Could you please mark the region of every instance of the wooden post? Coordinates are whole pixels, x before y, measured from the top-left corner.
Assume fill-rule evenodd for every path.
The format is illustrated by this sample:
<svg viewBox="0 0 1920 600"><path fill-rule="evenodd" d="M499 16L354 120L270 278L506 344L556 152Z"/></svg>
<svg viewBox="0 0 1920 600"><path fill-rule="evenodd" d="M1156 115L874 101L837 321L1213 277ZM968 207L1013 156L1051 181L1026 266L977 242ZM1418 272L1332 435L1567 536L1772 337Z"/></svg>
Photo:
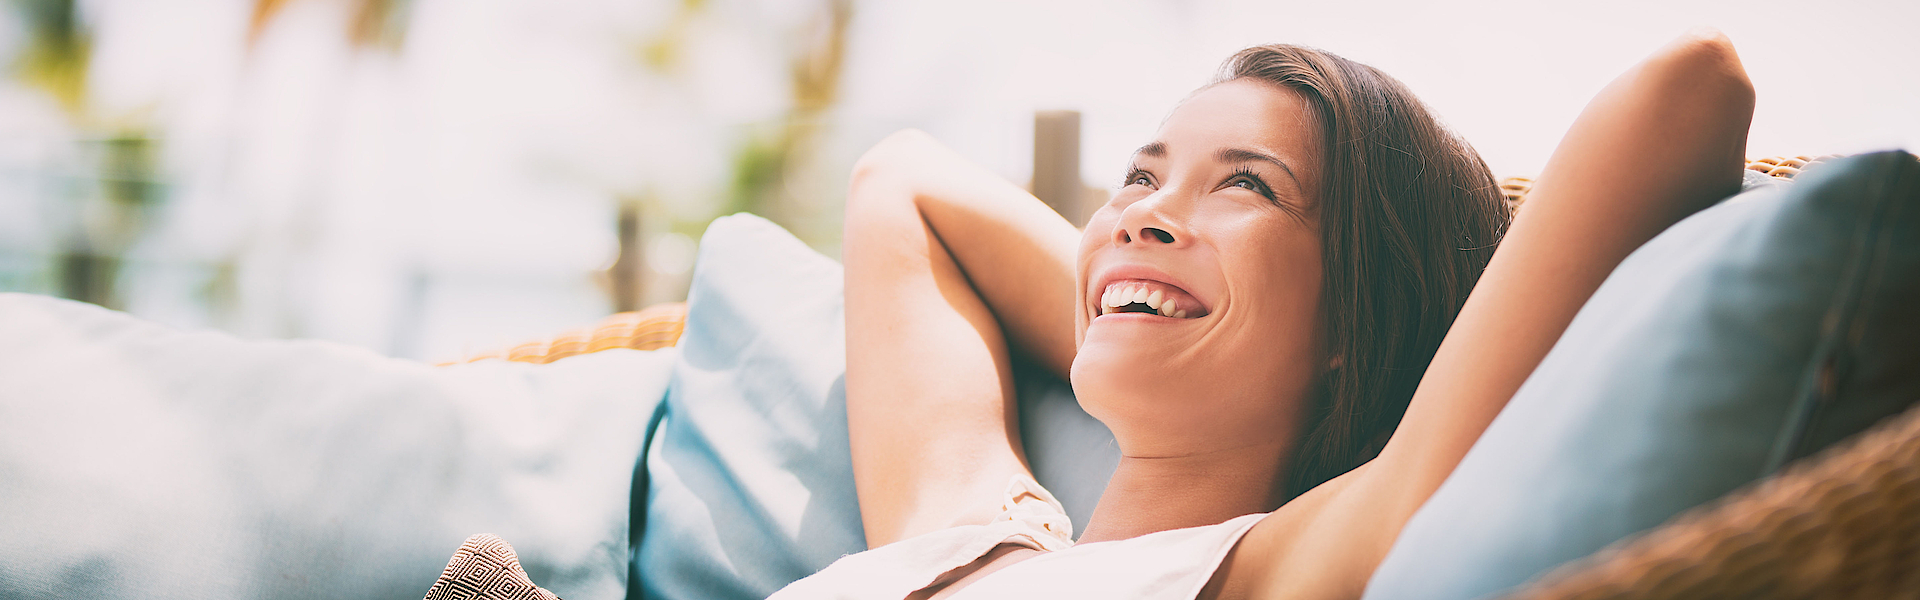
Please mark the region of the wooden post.
<svg viewBox="0 0 1920 600"><path fill-rule="evenodd" d="M615 261L609 270L610 293L614 312L623 312L639 310L644 290L645 259L642 244L640 202L630 200L619 203L616 231L618 243L618 253Z"/></svg>
<svg viewBox="0 0 1920 600"><path fill-rule="evenodd" d="M1071 110L1036 111L1034 119L1034 147L1032 193L1077 227L1084 226L1088 214L1083 200L1086 195L1080 175L1080 112Z"/></svg>

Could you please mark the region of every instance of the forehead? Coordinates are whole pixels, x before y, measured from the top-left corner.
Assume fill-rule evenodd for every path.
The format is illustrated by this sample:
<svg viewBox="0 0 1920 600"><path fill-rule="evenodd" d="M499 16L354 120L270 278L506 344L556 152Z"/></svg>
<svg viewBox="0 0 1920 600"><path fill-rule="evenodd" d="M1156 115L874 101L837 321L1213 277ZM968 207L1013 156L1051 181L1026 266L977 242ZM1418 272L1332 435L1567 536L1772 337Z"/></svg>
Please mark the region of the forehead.
<svg viewBox="0 0 1920 600"><path fill-rule="evenodd" d="M1320 125L1305 97L1291 89L1251 79L1237 79L1203 88L1177 106L1162 125L1155 139L1175 154L1209 155L1221 148L1246 148L1278 156L1297 168L1304 167L1316 171L1321 145Z"/></svg>

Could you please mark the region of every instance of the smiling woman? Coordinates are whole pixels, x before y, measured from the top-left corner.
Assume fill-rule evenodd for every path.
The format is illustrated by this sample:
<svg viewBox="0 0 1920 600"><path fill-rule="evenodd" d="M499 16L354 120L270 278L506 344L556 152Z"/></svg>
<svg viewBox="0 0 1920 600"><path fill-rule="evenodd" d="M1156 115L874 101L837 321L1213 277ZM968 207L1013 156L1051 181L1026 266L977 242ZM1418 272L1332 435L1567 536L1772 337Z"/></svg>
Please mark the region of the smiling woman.
<svg viewBox="0 0 1920 600"><path fill-rule="evenodd" d="M912 131L892 136L868 153L856 169L846 217L847 410L855 480L869 549L787 588L777 598L910 598L1048 596L1136 598L1356 598L1404 524L1450 472L1613 266L1657 231L1737 188L1753 95L1729 43L1714 32L1683 37L1618 79L1595 99L1563 141L1505 240L1506 210L1486 165L1391 77L1325 52L1285 45L1251 48L1230 58L1220 80L1188 97L1136 153L1121 187L1081 233L1028 194ZM1011 362L1018 354L1070 378L1081 405L1111 429L1122 458L1077 546L1062 510L1026 467L1012 392ZM1615 174L1600 159L1630 148L1658 148L1657 167Z"/></svg>
<svg viewBox="0 0 1920 600"><path fill-rule="evenodd" d="M1272 481L1292 453L1303 406L1330 365L1321 333L1322 262L1321 222L1324 137L1311 103L1300 93L1260 80L1235 78L1195 93L1169 116L1155 140L1135 154L1127 184L1092 216L1080 245L1078 262L1090 298L1109 286L1166 286L1193 295L1208 317L1191 321L1101 315L1089 308L1080 311L1081 344L1070 376L1084 408L1112 429L1126 456L1169 460L1123 462L1122 473L1134 466L1180 468L1192 456L1240 456L1246 481ZM1184 510L1194 521L1179 526L1211 524L1277 504L1281 490L1263 484L1236 490L1237 502ZM1108 524L1146 521L1142 515L1116 520L1093 519L1086 537L1090 540L1130 537L1147 532L1136 529L1108 530ZM1126 497L1108 495L1096 515L1122 516L1131 503L1112 503ZM1119 472L1108 494L1132 494ZM1140 490L1164 501L1174 497L1160 490Z"/></svg>

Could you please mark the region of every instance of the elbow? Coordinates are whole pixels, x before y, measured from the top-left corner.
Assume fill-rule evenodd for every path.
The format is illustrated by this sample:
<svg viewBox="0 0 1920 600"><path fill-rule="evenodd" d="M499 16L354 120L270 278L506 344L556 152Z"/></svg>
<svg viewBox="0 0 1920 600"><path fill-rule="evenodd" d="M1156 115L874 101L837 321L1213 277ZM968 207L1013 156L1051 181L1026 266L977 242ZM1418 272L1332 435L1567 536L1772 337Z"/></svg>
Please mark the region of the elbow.
<svg viewBox="0 0 1920 600"><path fill-rule="evenodd" d="M1743 127L1750 122L1755 98L1755 91L1731 40L1716 28L1695 28L1675 39L1649 59L1646 68L1655 72L1656 78L1664 82L1670 93L1698 102L1730 119L1737 118Z"/></svg>
<svg viewBox="0 0 1920 600"><path fill-rule="evenodd" d="M843 239L853 239L867 236L875 229L886 229L901 218L902 212L914 212L916 156L924 152L925 145L936 143L924 132L908 129L889 135L866 152L857 160L850 176L844 210Z"/></svg>
<svg viewBox="0 0 1920 600"><path fill-rule="evenodd" d="M1731 39L1718 29L1707 27L1699 27L1687 31L1668 44L1658 55L1667 57L1671 59L1700 61L1704 63L1739 68L1739 60Z"/></svg>
<svg viewBox="0 0 1920 600"><path fill-rule="evenodd" d="M925 155L929 148L937 147L938 143L930 135L915 129L904 129L887 136L864 153L856 162L849 181L855 188L899 178L911 169L917 157Z"/></svg>
<svg viewBox="0 0 1920 600"><path fill-rule="evenodd" d="M1671 42L1642 65L1643 74L1652 85L1645 102L1663 105L1664 118L1658 119L1663 139L1678 145L1687 151L1695 162L1674 157L1678 164L1690 164L1697 176L1690 184L1698 187L1698 198L1706 198L1700 206L1738 190L1745 161L1746 141L1755 105L1755 90L1730 39L1715 29L1695 29Z"/></svg>
<svg viewBox="0 0 1920 600"><path fill-rule="evenodd" d="M889 135L867 151L856 161L849 179L847 210L851 213L875 201L898 200L905 196L910 197L909 172L915 155L927 144L935 143L930 136L918 130L907 129Z"/></svg>

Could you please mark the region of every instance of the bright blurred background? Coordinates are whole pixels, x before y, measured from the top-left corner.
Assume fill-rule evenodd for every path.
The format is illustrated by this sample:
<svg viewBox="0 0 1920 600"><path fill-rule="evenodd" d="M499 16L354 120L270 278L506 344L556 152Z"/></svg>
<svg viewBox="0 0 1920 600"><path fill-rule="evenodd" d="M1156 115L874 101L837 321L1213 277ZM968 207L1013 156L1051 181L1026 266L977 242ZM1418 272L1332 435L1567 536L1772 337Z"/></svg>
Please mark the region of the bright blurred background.
<svg viewBox="0 0 1920 600"><path fill-rule="evenodd" d="M1078 111L1077 139L1078 186L1107 187L1167 111L1239 47L1280 41L1315 45L1379 67L1407 82L1504 175L1534 174L1587 98L1636 59L1693 25L1715 25L1735 39L1760 94L1749 156L1845 153L1920 145L1920 2L1261 2L1226 0L973 0L2 0L0 101L0 289L74 297L177 326L217 328L248 337L332 339L400 357L445 361L590 324L608 313L683 298L699 235L714 216L752 210L835 256L847 170L865 148L897 128L919 127L1016 183L1034 180L1037 111Z"/></svg>

